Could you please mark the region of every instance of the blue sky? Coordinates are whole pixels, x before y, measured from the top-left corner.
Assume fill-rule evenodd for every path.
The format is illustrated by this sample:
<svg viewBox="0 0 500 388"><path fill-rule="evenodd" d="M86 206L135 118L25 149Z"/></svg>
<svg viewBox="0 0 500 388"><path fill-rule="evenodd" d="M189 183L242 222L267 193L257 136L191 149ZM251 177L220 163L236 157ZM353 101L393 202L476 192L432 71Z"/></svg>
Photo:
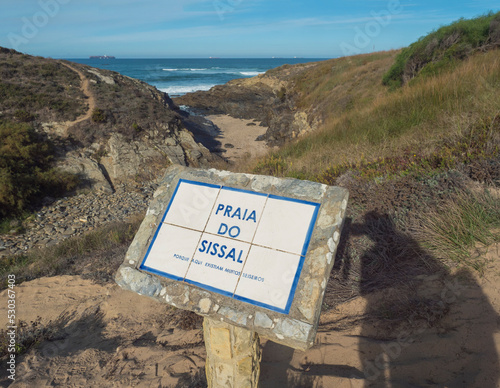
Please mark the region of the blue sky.
<svg viewBox="0 0 500 388"><path fill-rule="evenodd" d="M428 32L461 17L469 18L500 9L498 1L476 0L463 1L365 0L337 1L255 0L22 0L9 1L2 0L0 19L0 46L12 48L29 54L62 58L85 58L91 55L112 55L123 58L183 58L215 56L220 57L289 57L328 58L351 54L391 49L406 46Z"/></svg>

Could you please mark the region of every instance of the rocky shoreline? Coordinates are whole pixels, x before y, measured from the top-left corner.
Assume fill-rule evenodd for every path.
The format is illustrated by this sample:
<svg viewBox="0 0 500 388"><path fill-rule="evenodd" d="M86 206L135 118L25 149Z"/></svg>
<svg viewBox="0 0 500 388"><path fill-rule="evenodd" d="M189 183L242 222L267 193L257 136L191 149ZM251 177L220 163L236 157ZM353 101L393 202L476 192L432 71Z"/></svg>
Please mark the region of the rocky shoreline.
<svg viewBox="0 0 500 388"><path fill-rule="evenodd" d="M14 227L12 233L0 235L0 257L25 253L30 249L48 247L57 244L70 237L77 236L109 223L123 220L146 211L157 185L152 182L138 187L124 184L118 186L113 194L96 191L59 199L41 209L32 217L23 223L24 233L16 233Z"/></svg>
<svg viewBox="0 0 500 388"><path fill-rule="evenodd" d="M306 74L308 70L314 67L317 63L309 63L290 66L285 65L269 71L256 77L232 80L223 85L214 86L210 90L193 92L171 99L179 106L187 106L191 111L204 115L228 115L235 118L259 121L261 126L267 128L265 134L261 135L258 140L264 141L271 146L280 146L290 140L310 132L318 128L321 122L321 117L313 111L297 105L300 92L295 90L294 78L301 74Z"/></svg>

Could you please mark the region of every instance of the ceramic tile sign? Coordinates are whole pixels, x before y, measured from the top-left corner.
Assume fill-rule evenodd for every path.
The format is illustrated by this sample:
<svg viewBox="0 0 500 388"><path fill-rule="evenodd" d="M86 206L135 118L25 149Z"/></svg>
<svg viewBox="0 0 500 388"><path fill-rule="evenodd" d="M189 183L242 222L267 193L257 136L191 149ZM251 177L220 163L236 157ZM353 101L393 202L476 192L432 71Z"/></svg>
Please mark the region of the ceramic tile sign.
<svg viewBox="0 0 500 388"><path fill-rule="evenodd" d="M307 349L314 344L323 300L333 265L347 206L348 193L346 189L303 180L231 172L212 169L197 169L175 165L168 168L156 191L143 221L114 279L122 288L153 298L157 301L253 331L275 342L298 349Z"/></svg>
<svg viewBox="0 0 500 388"><path fill-rule="evenodd" d="M168 206L139 268L167 278L179 281L253 305L288 315L291 306L320 206L319 203L190 180L180 179Z"/></svg>

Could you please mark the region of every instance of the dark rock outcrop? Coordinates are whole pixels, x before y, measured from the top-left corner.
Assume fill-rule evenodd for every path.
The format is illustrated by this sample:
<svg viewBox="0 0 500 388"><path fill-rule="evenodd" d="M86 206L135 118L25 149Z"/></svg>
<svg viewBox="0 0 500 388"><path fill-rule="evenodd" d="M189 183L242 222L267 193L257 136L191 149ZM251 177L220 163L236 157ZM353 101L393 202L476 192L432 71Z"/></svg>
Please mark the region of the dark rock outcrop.
<svg viewBox="0 0 500 388"><path fill-rule="evenodd" d="M264 83L259 83L247 85L239 80L235 80L223 85L218 85L205 92L202 91L188 94L176 98L175 102L180 105L186 105L204 114L228 114L235 118L252 119L257 119L267 126L268 113L268 107L274 104L276 96L272 88Z"/></svg>
<svg viewBox="0 0 500 388"><path fill-rule="evenodd" d="M224 85L215 86L208 91L199 91L175 98L174 102L179 105L184 105L202 114L227 114L235 118L252 119L260 121L262 126L268 127L266 133L257 139L266 141L271 145L280 145L289 140L315 129L318 123L315 119L310 118L306 112L296 107L293 94L291 93L292 87L289 83L290 78L298 73L306 70L311 64L302 64L291 67L285 65L253 78L233 80Z"/></svg>

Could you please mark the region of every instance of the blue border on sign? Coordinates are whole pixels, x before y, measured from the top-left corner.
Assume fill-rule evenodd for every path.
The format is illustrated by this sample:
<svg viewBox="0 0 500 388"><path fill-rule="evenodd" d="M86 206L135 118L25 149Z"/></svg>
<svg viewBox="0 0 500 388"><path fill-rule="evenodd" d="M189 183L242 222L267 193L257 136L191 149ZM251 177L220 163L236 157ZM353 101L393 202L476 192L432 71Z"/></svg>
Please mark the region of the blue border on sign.
<svg viewBox="0 0 500 388"><path fill-rule="evenodd" d="M229 187L227 186L222 186L221 189L224 190L239 192L241 192L255 195L268 197L269 196L268 194L255 192L243 189Z"/></svg>
<svg viewBox="0 0 500 388"><path fill-rule="evenodd" d="M261 307L277 312L287 314L289 313L289 307L284 309L279 308L275 306L270 305L260 302L247 298L238 295L234 295L233 298L237 300L251 304L256 306Z"/></svg>
<svg viewBox="0 0 500 388"><path fill-rule="evenodd" d="M293 282L291 288L285 309L287 315L289 313L295 294L297 285L299 281L305 258L310 242L319 211L320 205L319 203L303 200L291 198L283 197L275 195L269 195L269 199L270 198L289 201L312 206L315 208L312 216L301 253L299 262Z"/></svg>
<svg viewBox="0 0 500 388"><path fill-rule="evenodd" d="M197 286L208 291L214 292L225 296L232 297L232 292L225 291L217 288L215 287L209 286L199 282L188 279L184 279L183 281L190 284Z"/></svg>
<svg viewBox="0 0 500 388"><path fill-rule="evenodd" d="M297 284L299 284L300 275L302 272L302 268L306 259L307 250L309 249L309 244L311 241L312 234L314 230L314 226L318 217L320 205L319 203L310 202L306 201L301 202L315 207L311 220L309 224L309 229L307 230L306 239L302 248L302 253L300 257L299 265L297 267L297 271L293 280L292 287L289 294L285 309L288 312L292 306L293 299L295 296L295 291L297 288Z"/></svg>
<svg viewBox="0 0 500 388"><path fill-rule="evenodd" d="M188 283L209 291L213 292L259 307L265 308L280 313L289 314L305 259L319 211L320 204L314 202L270 194L260 193L247 190L184 179L179 180L162 218L161 222L156 231L143 260L139 267L139 269L174 280ZM183 278L146 266L145 263L155 241L163 224L167 214L176 196L181 183L217 188L221 190L226 190L246 193L254 195L265 196L269 198L288 201L303 204L310 205L315 207L306 236L306 238L302 249L298 266L296 272L289 294L286 306L284 309L248 298L237 295L211 286L188 279Z"/></svg>
<svg viewBox="0 0 500 388"><path fill-rule="evenodd" d="M145 266L141 264L140 270L141 269L142 269L154 274L174 280L183 282L184 278L169 274L170 273L163 272L153 268Z"/></svg>
<svg viewBox="0 0 500 388"><path fill-rule="evenodd" d="M160 224L157 228L155 233L142 262L141 263L139 267L139 269L143 269L152 272L157 271L155 272L160 272L144 265L148 257L161 228L163 224L163 220L166 216L164 215ZM175 275L169 275L167 277L171 278ZM163 274L164 277L168 274Z"/></svg>

